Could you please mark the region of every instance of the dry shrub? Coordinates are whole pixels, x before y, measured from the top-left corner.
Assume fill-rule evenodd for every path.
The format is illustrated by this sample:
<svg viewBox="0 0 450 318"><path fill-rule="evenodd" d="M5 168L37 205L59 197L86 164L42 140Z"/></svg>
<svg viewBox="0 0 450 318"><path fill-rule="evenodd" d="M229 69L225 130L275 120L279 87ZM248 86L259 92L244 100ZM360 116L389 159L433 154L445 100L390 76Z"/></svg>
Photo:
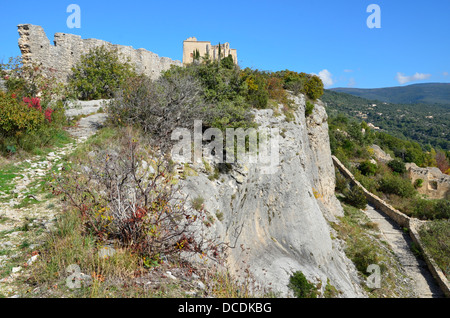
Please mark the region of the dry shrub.
<svg viewBox="0 0 450 318"><path fill-rule="evenodd" d="M144 256L155 261L178 255L197 255L218 257L218 245L206 237L206 232L203 224L207 217L203 209L195 210L191 208L175 179L169 161L141 145L137 137L129 131L119 142L117 146L93 153L84 165L75 166L66 176L57 178L56 190L64 194L69 204L77 209L83 218L86 230L95 234L100 240L114 239Z"/></svg>

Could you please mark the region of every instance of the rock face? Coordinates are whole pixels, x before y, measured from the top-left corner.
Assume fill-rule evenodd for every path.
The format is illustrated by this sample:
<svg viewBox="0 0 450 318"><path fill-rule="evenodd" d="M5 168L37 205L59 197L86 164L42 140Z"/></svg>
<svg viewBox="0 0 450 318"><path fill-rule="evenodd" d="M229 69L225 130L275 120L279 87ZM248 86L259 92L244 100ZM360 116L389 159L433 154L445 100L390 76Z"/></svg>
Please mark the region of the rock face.
<svg viewBox="0 0 450 318"><path fill-rule="evenodd" d="M305 97L293 97L298 108L295 112L295 121L287 122L284 116L274 116L272 110L255 110L255 120L263 127L278 127L282 133L280 144L278 172L271 174L262 174L258 164L247 164L236 167L228 174L221 175L218 181L210 181L204 173L194 177L188 177L183 183L184 191L193 198L201 196L205 199L205 208L213 215L222 215L216 219L211 229L224 241L235 247L229 251L228 264L231 273L237 272L242 279L246 277L245 271L251 274L257 285L271 290L284 296L291 295L288 288L289 278L294 271L302 271L309 280L316 283L322 282L322 289L327 284L327 280L341 292L343 297L357 297L364 296L353 264L346 257L339 242L331 238L331 229L327 221L343 215L343 211L334 194L335 184L335 174L331 156L328 134L327 115L321 102L316 103L314 111L310 118L305 118Z"/></svg>
<svg viewBox="0 0 450 318"><path fill-rule="evenodd" d="M29 24L22 24L17 26L20 37L19 42L19 47L22 53L24 63L41 65L46 69L54 71L60 80L66 81L71 69L79 60L82 55L88 53L90 49L101 46L117 49L122 55L124 62L128 57L132 64L136 65L136 71L147 75L154 79L159 77L161 71L169 69L171 65L183 66L180 61L176 61L166 57L160 57L156 54L144 49L134 49L130 46L114 45L105 41L94 39L81 39L81 36L62 33L56 33L54 37L54 45L51 44L42 27Z"/></svg>
<svg viewBox="0 0 450 318"><path fill-rule="evenodd" d="M407 163L406 168L409 174L409 178L413 184L419 179L423 180L422 186L417 188L418 192L427 196L431 199L450 199L450 176L443 173L436 167L420 168L414 163Z"/></svg>
<svg viewBox="0 0 450 318"><path fill-rule="evenodd" d="M392 161L393 159L390 155L383 151L379 146L374 144L374 145L371 146L371 149L373 149L374 155L377 160L386 163Z"/></svg>

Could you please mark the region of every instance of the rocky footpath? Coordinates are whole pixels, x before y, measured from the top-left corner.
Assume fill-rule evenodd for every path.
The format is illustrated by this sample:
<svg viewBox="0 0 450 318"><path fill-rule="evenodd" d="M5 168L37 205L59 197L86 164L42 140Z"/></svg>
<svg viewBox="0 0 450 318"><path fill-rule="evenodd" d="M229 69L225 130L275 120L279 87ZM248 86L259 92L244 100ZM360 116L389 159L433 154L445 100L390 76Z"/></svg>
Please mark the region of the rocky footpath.
<svg viewBox="0 0 450 318"><path fill-rule="evenodd" d="M0 192L0 295L11 297L19 297L19 292L15 282L22 274L39 256L37 250L40 245L44 243L44 237L52 228L58 212L58 200L46 191L41 190L42 186L51 176L53 171L63 170L64 157L71 153L100 127L107 115L101 113L89 114L93 102L88 102L85 106L82 102L78 108L70 110L72 116L84 115L77 125L67 130L74 139L72 142L47 154L36 156L14 164L10 173L4 173L11 178L2 185Z"/></svg>

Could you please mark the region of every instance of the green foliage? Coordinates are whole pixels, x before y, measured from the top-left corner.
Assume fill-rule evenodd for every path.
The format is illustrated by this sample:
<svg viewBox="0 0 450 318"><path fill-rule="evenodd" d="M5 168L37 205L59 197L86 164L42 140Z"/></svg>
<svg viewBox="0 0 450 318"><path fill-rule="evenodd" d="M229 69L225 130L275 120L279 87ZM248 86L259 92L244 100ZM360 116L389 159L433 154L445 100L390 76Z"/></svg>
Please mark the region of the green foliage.
<svg viewBox="0 0 450 318"><path fill-rule="evenodd" d="M412 198L416 194L416 190L409 180L397 175L387 175L380 180L378 190L388 194L394 194L404 198Z"/></svg>
<svg viewBox="0 0 450 318"><path fill-rule="evenodd" d="M322 96L324 92L324 88L322 80L317 76L304 73L298 73L293 71L287 70L272 73L272 75L278 77L282 79L284 83L284 88L291 91L296 95L300 93L303 93L311 99L316 100Z"/></svg>
<svg viewBox="0 0 450 318"><path fill-rule="evenodd" d="M421 188L423 185L424 180L422 179L416 179L414 183L414 186L417 190L417 188Z"/></svg>
<svg viewBox="0 0 450 318"><path fill-rule="evenodd" d="M430 145L437 149L450 150L450 114L446 105L432 104L408 104L404 103L400 104L385 103L375 100L370 100L346 94L325 90L321 100L327 103L327 113L331 116L335 116L340 113L345 114L356 120L361 120L363 113L366 117L363 119L380 128L391 136L401 140L403 144L407 140L415 141L424 148ZM423 162L423 158L411 156L415 161L414 162L420 166ZM411 148L412 144L405 144L406 148ZM395 148L403 149L397 144ZM392 143L389 148L394 150ZM371 106L374 104L378 105L375 107ZM406 160L407 159L400 156L399 157Z"/></svg>
<svg viewBox="0 0 450 318"><path fill-rule="evenodd" d="M295 297L300 298L317 298L318 293L316 287L306 279L305 275L300 271L297 271L291 275L288 286L293 292Z"/></svg>
<svg viewBox="0 0 450 318"><path fill-rule="evenodd" d="M315 105L309 101L306 101L305 116L307 117L311 115L312 114L315 107Z"/></svg>
<svg viewBox="0 0 450 318"><path fill-rule="evenodd" d="M203 197L199 196L195 198L191 201L192 206L195 210L200 211L203 209L204 201L205 201Z"/></svg>
<svg viewBox="0 0 450 318"><path fill-rule="evenodd" d="M308 79L305 84L304 89L307 96L313 100L315 100L321 97L324 93L324 88L322 80L317 76L315 75L313 76L308 78Z"/></svg>
<svg viewBox="0 0 450 318"><path fill-rule="evenodd" d="M361 163L358 168L361 172L362 174L366 176L375 175L377 171L378 168L377 165L367 160Z"/></svg>
<svg viewBox="0 0 450 318"><path fill-rule="evenodd" d="M416 198L411 203L409 207L408 214L413 217L425 220L450 219L450 200L445 199L431 200Z"/></svg>
<svg viewBox="0 0 450 318"><path fill-rule="evenodd" d="M367 205L367 199L364 192L360 187L355 186L350 189L348 189L344 190L344 193L345 197L344 201L349 204L356 208L361 209L365 209Z"/></svg>
<svg viewBox="0 0 450 318"><path fill-rule="evenodd" d="M0 153L8 155L16 153L18 149L27 151L31 151L38 147L49 145L56 140L59 132L66 119L62 102L57 102L53 107L44 109L41 104L39 98L19 100L14 94L0 92Z"/></svg>
<svg viewBox="0 0 450 318"><path fill-rule="evenodd" d="M230 70L235 68L235 64L232 55L228 55L228 56L222 59L221 61L221 65L223 68L230 69Z"/></svg>
<svg viewBox="0 0 450 318"><path fill-rule="evenodd" d="M396 159L394 159L388 163L388 165L392 170L394 172L399 174L403 174L406 173L406 169L405 164L403 161Z"/></svg>
<svg viewBox="0 0 450 318"><path fill-rule="evenodd" d="M87 54L83 55L77 65L72 68L72 74L69 80L69 87L79 99L85 100L100 99L108 99L113 97L114 93L126 79L135 75L133 67L128 63L122 63L117 52L104 46L100 46L90 50Z"/></svg>
<svg viewBox="0 0 450 318"><path fill-rule="evenodd" d="M430 253L430 254L433 259L444 273L449 280L450 278L450 220L440 220L438 221L433 221L428 223L419 230L419 234L422 241L424 245L425 250Z"/></svg>
<svg viewBox="0 0 450 318"><path fill-rule="evenodd" d="M246 90L246 98L248 102L251 106L255 108L262 109L267 108L268 104L269 94L267 87L267 80L260 72L256 71L247 68L241 72L241 77L245 84Z"/></svg>
<svg viewBox="0 0 450 318"><path fill-rule="evenodd" d="M16 136L21 134L38 130L44 123L45 118L43 112L34 107L30 107L23 102L20 102L11 95L0 92L0 131L3 136Z"/></svg>

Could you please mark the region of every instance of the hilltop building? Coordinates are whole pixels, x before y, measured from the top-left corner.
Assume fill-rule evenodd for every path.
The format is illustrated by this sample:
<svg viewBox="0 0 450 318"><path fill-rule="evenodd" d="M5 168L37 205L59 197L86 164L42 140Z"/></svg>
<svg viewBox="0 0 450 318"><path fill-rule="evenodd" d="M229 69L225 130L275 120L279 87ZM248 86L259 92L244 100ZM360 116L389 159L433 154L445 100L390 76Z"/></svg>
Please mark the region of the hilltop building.
<svg viewBox="0 0 450 318"><path fill-rule="evenodd" d="M218 60L219 56L219 45L211 45L211 42L207 41L198 41L195 37L191 37L183 42L183 65L187 65L193 63L196 57L196 53L198 50L199 58L208 56L213 61ZM231 55L235 64L239 63L238 62L237 57L237 49L231 49L229 43L220 44L220 52L222 59L230 55Z"/></svg>

